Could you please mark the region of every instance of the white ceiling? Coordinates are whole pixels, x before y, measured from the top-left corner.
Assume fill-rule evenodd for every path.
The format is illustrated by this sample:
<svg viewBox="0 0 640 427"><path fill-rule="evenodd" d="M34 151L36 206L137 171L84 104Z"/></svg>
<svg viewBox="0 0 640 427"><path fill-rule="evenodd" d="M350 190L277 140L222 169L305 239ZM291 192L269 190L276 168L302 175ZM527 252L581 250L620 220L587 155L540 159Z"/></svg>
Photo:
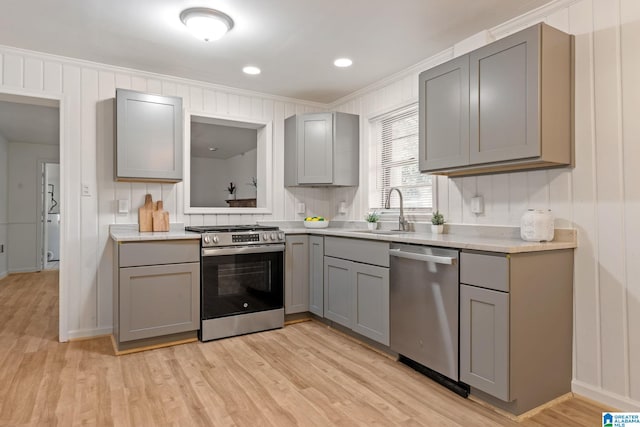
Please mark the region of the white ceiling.
<svg viewBox="0 0 640 427"><path fill-rule="evenodd" d="M8 142L24 142L42 144L59 145L59 109L55 107L46 106L4 101L0 99L0 133Z"/></svg>
<svg viewBox="0 0 640 427"><path fill-rule="evenodd" d="M290 97L326 103L337 99L418 62L476 33L549 2L548 0L252 0L3 0L0 10L0 44L149 71ZM203 6L216 8L230 15L236 21L233 30L220 41L206 43L198 40L189 34L177 16L184 8ZM355 64L349 69L337 69L332 65L333 59L344 56L352 58ZM249 77L240 71L247 64L259 66L263 74Z"/></svg>
<svg viewBox="0 0 640 427"><path fill-rule="evenodd" d="M257 148L257 130L255 129L206 123L200 123L192 120L191 127L191 157L202 157L222 159L227 159L237 155L242 154ZM216 148L216 151L210 151L209 147Z"/></svg>

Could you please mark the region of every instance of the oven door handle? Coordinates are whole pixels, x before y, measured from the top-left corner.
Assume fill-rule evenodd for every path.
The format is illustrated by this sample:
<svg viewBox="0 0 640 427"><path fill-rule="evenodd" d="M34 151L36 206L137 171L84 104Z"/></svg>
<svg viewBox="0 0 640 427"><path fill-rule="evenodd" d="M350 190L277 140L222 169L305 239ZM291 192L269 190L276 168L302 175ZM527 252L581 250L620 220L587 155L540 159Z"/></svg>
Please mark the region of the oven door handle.
<svg viewBox="0 0 640 427"><path fill-rule="evenodd" d="M283 252L285 249L285 245L271 245L267 246L263 246L232 248L210 248L202 249L202 257L211 256L230 255L253 254L264 253Z"/></svg>

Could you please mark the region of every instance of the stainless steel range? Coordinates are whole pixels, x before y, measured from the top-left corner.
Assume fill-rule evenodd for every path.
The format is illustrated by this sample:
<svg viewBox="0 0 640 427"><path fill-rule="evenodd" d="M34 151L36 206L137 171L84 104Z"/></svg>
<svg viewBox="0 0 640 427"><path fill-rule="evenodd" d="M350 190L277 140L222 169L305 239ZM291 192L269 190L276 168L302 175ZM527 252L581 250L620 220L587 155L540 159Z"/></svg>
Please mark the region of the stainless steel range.
<svg viewBox="0 0 640 427"><path fill-rule="evenodd" d="M201 233L201 326L198 337L204 341L272 329L281 328L284 323L284 264L285 234L277 227L250 225L237 226L204 226L184 227L188 231Z"/></svg>

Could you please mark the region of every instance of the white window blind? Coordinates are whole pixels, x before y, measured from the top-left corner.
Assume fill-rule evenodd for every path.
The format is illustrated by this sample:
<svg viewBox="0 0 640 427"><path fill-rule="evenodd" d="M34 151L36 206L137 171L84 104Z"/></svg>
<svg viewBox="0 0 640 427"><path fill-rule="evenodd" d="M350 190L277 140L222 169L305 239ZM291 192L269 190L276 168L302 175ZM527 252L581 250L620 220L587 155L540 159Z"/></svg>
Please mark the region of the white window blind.
<svg viewBox="0 0 640 427"><path fill-rule="evenodd" d="M393 112L380 118L374 122L376 143L376 193L371 195L371 208L376 209L383 208L390 189L396 187L402 191L404 208L417 213L427 213L431 211L432 206L432 180L431 175L420 173L418 162L418 105L414 105ZM399 208L399 198L396 191L391 196L391 208Z"/></svg>

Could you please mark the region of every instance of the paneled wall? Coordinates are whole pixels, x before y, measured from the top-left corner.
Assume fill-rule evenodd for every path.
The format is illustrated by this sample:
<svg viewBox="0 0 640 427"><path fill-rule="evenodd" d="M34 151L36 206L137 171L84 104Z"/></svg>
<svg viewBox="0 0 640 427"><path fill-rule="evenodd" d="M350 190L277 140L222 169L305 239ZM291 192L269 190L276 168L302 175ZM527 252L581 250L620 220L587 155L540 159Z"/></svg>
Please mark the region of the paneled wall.
<svg viewBox="0 0 640 427"><path fill-rule="evenodd" d="M8 142L2 134L0 134L0 245L4 245L4 249L0 253L0 278L5 277L8 272L8 261L7 252L8 232L7 228L8 218Z"/></svg>
<svg viewBox="0 0 640 427"><path fill-rule="evenodd" d="M63 312L61 338L77 337L109 333L112 327L112 258L108 227L115 223L137 223L136 209L143 204L145 193L152 193L154 200L162 199L171 216L171 221L197 225L207 224L254 223L259 220L293 220L302 217L294 211L298 202L306 203L307 214L323 216L328 209L329 197L326 189L283 189L283 141L284 119L292 114L323 110L322 105L164 76L6 47L0 47L0 93L60 98L62 107L61 173L62 179L61 205L63 241L61 271L62 288L61 305ZM273 181L274 189L273 212L269 215L183 215L183 184L160 184L118 183L113 181L113 102L116 87L161 94L181 96L187 109L249 119L272 120L274 132ZM129 200L131 209L129 215L116 215L116 201L120 199ZM89 186L89 196L81 196L81 183Z"/></svg>
<svg viewBox="0 0 640 427"><path fill-rule="evenodd" d="M575 168L449 179L438 177L437 204L450 223L518 225L520 217L527 208L551 208L555 214L557 227L577 227L579 244L575 254L574 391L620 408L640 411L640 265L637 261L640 253L640 106L640 4L637 0L584 0L580 1L559 1L488 31L488 37L478 37L467 40L463 49L452 48L412 68L338 102L332 108L362 114L363 135L362 148L366 153L368 144L367 117L417 99L417 73L452 57L454 52L469 49L468 42L482 42L499 38L541 21L575 35ZM333 195L335 202L346 198L354 208L351 216L358 219L367 209L365 181L357 191L341 190ZM481 194L486 202L484 215L470 213L470 198Z"/></svg>

